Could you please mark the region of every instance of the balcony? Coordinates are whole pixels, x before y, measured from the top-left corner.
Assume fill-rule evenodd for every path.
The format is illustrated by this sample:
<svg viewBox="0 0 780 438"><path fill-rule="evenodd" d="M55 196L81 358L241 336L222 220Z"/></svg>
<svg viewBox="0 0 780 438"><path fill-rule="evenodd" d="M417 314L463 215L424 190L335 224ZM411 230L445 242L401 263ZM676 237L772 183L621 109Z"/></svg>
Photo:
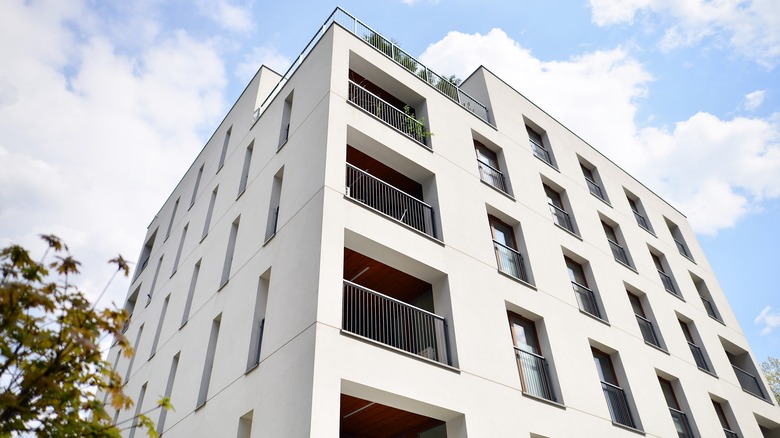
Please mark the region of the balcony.
<svg viewBox="0 0 780 438"><path fill-rule="evenodd" d="M495 188L507 194L507 189L504 176L502 172L479 159L477 161L481 180Z"/></svg>
<svg viewBox="0 0 780 438"><path fill-rule="evenodd" d="M644 216L637 211L633 210L634 215L638 225L642 228L649 232L651 231L647 222Z"/></svg>
<svg viewBox="0 0 780 438"><path fill-rule="evenodd" d="M737 378L743 390L765 400L769 400L762 389L762 385L757 377L734 365L732 365Z"/></svg>
<svg viewBox="0 0 780 438"><path fill-rule="evenodd" d="M656 347L661 348L653 325L651 321L639 315L635 315L642 334L643 338L645 342L653 345Z"/></svg>
<svg viewBox="0 0 780 438"><path fill-rule="evenodd" d="M339 438L364 438L368 437L407 438L447 438L446 422L424 415L390 406L374 401L351 396L342 393L340 403L340 425Z"/></svg>
<svg viewBox="0 0 780 438"><path fill-rule="evenodd" d="M499 271L528 283L528 278L525 271L522 254L514 249L495 241L493 241Z"/></svg>
<svg viewBox="0 0 780 438"><path fill-rule="evenodd" d="M574 229L570 217L568 213L562 209L552 204L548 204L554 220L555 224L565 229L574 234Z"/></svg>
<svg viewBox="0 0 780 438"><path fill-rule="evenodd" d="M590 192L592 194L603 201L606 201L601 188L596 182L586 177L585 179Z"/></svg>
<svg viewBox="0 0 780 438"><path fill-rule="evenodd" d="M544 357L527 351L522 350L518 347L514 347L524 393L555 402L556 400L552 388L548 364Z"/></svg>
<svg viewBox="0 0 780 438"><path fill-rule="evenodd" d="M627 266L629 266L627 255L625 249L617 243L609 239L607 239L610 245L613 256L615 260Z"/></svg>
<svg viewBox="0 0 780 438"><path fill-rule="evenodd" d="M411 195L360 169L351 164L346 163L346 171L345 192L348 197L369 207L395 220L436 239L433 208L429 205Z"/></svg>
<svg viewBox="0 0 780 438"><path fill-rule="evenodd" d="M601 380L602 387L612 420L615 423L632 428L636 428L624 391L620 387Z"/></svg>
<svg viewBox="0 0 780 438"><path fill-rule="evenodd" d="M700 296L701 299L705 309L708 315L709 316L714 319L720 321L714 306L711 301L710 301L706 298L704 296Z"/></svg>
<svg viewBox="0 0 780 438"><path fill-rule="evenodd" d="M602 319L595 296L594 292L586 287L575 282L571 282L580 310L593 316L599 319Z"/></svg>
<svg viewBox="0 0 780 438"><path fill-rule="evenodd" d="M707 372L710 372L710 370L705 359L701 348L694 344L690 342L688 342L690 349L695 361L698 368Z"/></svg>
<svg viewBox="0 0 780 438"><path fill-rule="evenodd" d="M431 149L426 143L426 133L424 125L409 113L400 110L388 102L365 88L350 80L348 100L371 115L377 118L418 143L422 146Z"/></svg>
<svg viewBox="0 0 780 438"><path fill-rule="evenodd" d="M664 287L667 291L679 297L679 295L676 290L674 286L673 282L670 276L661 270L657 270Z"/></svg>
<svg viewBox="0 0 780 438"><path fill-rule="evenodd" d="M693 438L694 436L691 430L687 417L685 413L676 409L669 407L670 412L679 438Z"/></svg>
<svg viewBox="0 0 780 438"><path fill-rule="evenodd" d="M531 140L530 145L535 156L541 160L547 163L548 165L553 166L551 156L549 152L544 147L533 140Z"/></svg>

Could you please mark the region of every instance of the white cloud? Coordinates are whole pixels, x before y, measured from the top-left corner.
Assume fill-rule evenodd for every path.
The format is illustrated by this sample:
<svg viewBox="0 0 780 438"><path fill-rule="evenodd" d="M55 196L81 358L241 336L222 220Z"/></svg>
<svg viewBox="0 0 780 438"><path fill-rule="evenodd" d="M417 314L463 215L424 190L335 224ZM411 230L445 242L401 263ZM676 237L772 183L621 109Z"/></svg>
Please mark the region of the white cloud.
<svg viewBox="0 0 780 438"><path fill-rule="evenodd" d="M237 65L235 73L241 82L249 82L262 64L283 75L291 64L291 60L279 52L271 45L266 45L253 48L252 51L244 55L244 60Z"/></svg>
<svg viewBox="0 0 780 438"><path fill-rule="evenodd" d="M202 14L210 18L225 29L237 32L247 32L255 29L250 7L245 5L235 5L226 0L199 0L197 4L199 9Z"/></svg>
<svg viewBox="0 0 780 438"><path fill-rule="evenodd" d="M768 119L737 117L726 121L708 113L698 113L678 123L670 130L663 127L639 127L635 120L638 104L646 94L653 77L623 48L588 53L562 61L541 61L499 29L493 29L486 35L451 32L442 40L429 46L421 56L421 61L443 74L465 77L482 64L547 111L687 215L693 227L700 233L715 234L718 230L733 226L741 218L759 207L762 199L780 197L780 128L777 117Z"/></svg>
<svg viewBox="0 0 780 438"><path fill-rule="evenodd" d="M751 111L756 109L763 103L765 96L765 90L759 90L752 92L745 95L745 100L743 106L746 110Z"/></svg>
<svg viewBox="0 0 780 438"><path fill-rule="evenodd" d="M772 306L767 305L758 316L754 320L755 324L763 324L764 326L761 332L761 335L767 335L771 333L774 329L780 327L780 311L772 312Z"/></svg>
<svg viewBox="0 0 780 438"><path fill-rule="evenodd" d="M600 26L604 26L625 23L632 23L638 14L656 14L669 23L659 44L662 49L669 50L679 46L693 45L707 40L716 45L728 46L738 54L768 67L775 66L780 58L780 11L775 0L721 1L692 0L590 0L593 22Z"/></svg>

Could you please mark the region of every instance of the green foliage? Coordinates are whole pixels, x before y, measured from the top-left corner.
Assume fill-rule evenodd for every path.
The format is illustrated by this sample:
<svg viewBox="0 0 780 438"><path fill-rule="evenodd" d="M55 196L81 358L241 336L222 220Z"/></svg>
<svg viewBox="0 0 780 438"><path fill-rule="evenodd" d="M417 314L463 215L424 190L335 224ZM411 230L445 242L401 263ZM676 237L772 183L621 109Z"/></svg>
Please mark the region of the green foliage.
<svg viewBox="0 0 780 438"><path fill-rule="evenodd" d="M411 110L410 105L404 105L404 113L409 117L406 119L407 123L407 132L415 134L418 138L426 138L430 137L434 134L425 128L425 120L423 116L417 119L415 115Z"/></svg>
<svg viewBox="0 0 780 438"><path fill-rule="evenodd" d="M769 384L771 392L773 393L777 402L780 403L780 360L770 356L761 364L761 368Z"/></svg>
<svg viewBox="0 0 780 438"><path fill-rule="evenodd" d="M24 247L13 245L0 250L0 437L31 435L47 437L94 436L120 437L120 428L113 425L102 401L97 399L97 392L105 393L113 409L127 410L133 406L132 400L123 393L121 379L103 358L99 343L107 336L112 336L125 356L132 356L132 348L121 330L128 317L124 310L112 309L97 310L70 280L78 272L79 262L72 258L67 247L55 235L42 236L48 247L41 261L35 262ZM139 415L138 420L148 431L150 436L157 436L151 421L144 415ZM128 265L120 256L110 262L117 265L117 272L129 273ZM46 261L49 254L54 261Z"/></svg>

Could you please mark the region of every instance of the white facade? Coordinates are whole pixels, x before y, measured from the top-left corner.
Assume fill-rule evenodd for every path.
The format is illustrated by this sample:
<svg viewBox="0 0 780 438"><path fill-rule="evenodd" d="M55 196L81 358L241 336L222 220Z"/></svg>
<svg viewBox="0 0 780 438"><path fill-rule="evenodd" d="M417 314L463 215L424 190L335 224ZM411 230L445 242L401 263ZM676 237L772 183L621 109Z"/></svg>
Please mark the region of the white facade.
<svg viewBox="0 0 780 438"><path fill-rule="evenodd" d="M147 412L162 395L169 395L176 410L164 414L163 436L314 437L363 436L477 437L676 436L684 413L692 436L721 438L727 428L740 437L780 437L780 415L746 340L685 217L488 70L480 67L452 94L463 103L469 96L486 107L487 121L472 100L464 107L431 85L431 74L403 55L394 55L401 65L379 50L390 46L339 9L285 78L263 66L253 79L151 223L127 301L133 317L125 332L136 351L133 360L109 353L127 383L125 391ZM409 424L406 435L372 432L364 424L394 413L390 407L417 414L389 420L390 425ZM426 138L402 112L405 102L434 134ZM566 230L566 216L551 206L543 186L558 193L573 230ZM510 320L534 327L537 340L525 339L510 329ZM528 128L536 132L544 150L534 150ZM660 377L671 384L674 399L665 398ZM401 189L411 187L404 196L375 180L371 175ZM604 354L602 373L596 367L593 349ZM651 253L672 282L666 287ZM375 287L407 305L365 290ZM633 308L628 291L637 297L642 311ZM721 423L714 401L718 402L727 423ZM378 105L369 92L382 95L386 101ZM123 412L116 420L125 421L133 412ZM612 228L611 244L602 222Z"/></svg>

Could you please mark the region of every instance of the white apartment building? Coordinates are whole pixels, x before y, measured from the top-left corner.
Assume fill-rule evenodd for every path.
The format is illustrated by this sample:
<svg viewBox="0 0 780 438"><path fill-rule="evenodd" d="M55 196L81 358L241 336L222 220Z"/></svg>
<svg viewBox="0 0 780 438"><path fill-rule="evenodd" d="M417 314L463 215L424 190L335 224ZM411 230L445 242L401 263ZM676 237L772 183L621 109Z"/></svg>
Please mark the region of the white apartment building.
<svg viewBox="0 0 780 438"><path fill-rule="evenodd" d="M153 410L151 417L165 437L451 437L780 437L780 412L734 315L684 215L664 201L483 66L455 87L346 12L336 9L284 77L262 66L150 224L125 306L133 315L125 330L135 351L132 359L109 353L136 404L135 413L149 411L160 397L169 396L176 411ZM126 427L134 412L120 412L114 417ZM128 437L145 433L129 427Z"/></svg>

